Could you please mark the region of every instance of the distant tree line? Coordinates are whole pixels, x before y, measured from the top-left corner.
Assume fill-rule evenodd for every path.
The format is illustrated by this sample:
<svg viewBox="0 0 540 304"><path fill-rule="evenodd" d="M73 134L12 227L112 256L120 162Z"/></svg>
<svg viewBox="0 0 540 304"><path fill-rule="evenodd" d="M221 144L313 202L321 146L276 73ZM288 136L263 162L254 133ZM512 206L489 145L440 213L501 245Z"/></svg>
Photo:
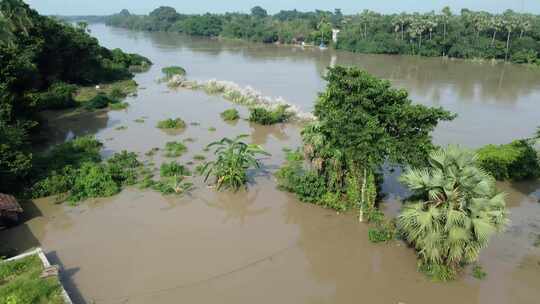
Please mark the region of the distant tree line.
<svg viewBox="0 0 540 304"><path fill-rule="evenodd" d="M459 58L502 59L518 63L538 63L540 50L540 15L523 14L508 10L501 14L492 14L487 12L462 9L459 14L454 14L447 6L439 12L419 13L382 14L367 10L355 15L345 15L338 9L332 12L328 11L301 12L296 10L281 11L274 15L269 15L262 7L254 7L250 14L242 13L208 14L198 15L179 14L173 7L159 7L147 15L133 15L127 9L105 19L108 25L146 31L169 31L201 36L232 38L265 43L294 43L331 44L332 28L341 29L338 41L333 47L355 52L387 54L400 54L430 56L447 56Z"/></svg>
<svg viewBox="0 0 540 304"><path fill-rule="evenodd" d="M42 16L30 8L22 0L1 0L0 6L0 192L13 192L22 186L32 174L34 163L32 149L40 123L37 112L41 110L73 107L77 105L73 98L78 85L88 85L130 78L134 75L129 71L130 66L146 65L150 64L149 60L136 54L127 54L118 49L110 50L99 45L97 40L87 33L87 24L83 22L73 25L63 23L51 18Z"/></svg>

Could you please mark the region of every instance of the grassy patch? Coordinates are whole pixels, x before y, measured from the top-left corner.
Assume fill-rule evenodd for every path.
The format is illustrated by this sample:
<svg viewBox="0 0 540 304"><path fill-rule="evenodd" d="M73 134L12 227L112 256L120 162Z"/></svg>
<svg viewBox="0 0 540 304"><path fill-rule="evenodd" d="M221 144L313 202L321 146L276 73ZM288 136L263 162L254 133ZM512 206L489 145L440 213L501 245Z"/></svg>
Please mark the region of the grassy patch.
<svg viewBox="0 0 540 304"><path fill-rule="evenodd" d="M261 107L254 107L250 109L250 114L249 121L257 123L264 125L270 125L278 123L286 122L292 115L288 112L287 113L288 105L281 105L273 109L269 109Z"/></svg>
<svg viewBox="0 0 540 304"><path fill-rule="evenodd" d="M134 122L139 123L145 123L145 119L141 118L137 118L139 119L135 119Z"/></svg>
<svg viewBox="0 0 540 304"><path fill-rule="evenodd" d="M114 129L118 131L125 130L127 129L127 126L119 126Z"/></svg>
<svg viewBox="0 0 540 304"><path fill-rule="evenodd" d="M224 121L235 121L239 119L240 117L238 111L235 109L228 109L221 113L220 115Z"/></svg>
<svg viewBox="0 0 540 304"><path fill-rule="evenodd" d="M171 118L164 120L158 122L157 127L157 128L164 129L184 129L186 126L185 122L182 119L178 118L174 119Z"/></svg>
<svg viewBox="0 0 540 304"><path fill-rule="evenodd" d="M137 92L137 83L133 80L121 80L123 81L112 82L114 83L100 85L98 90L95 86L81 87L79 88L74 97L74 100L79 103L83 104L91 100L99 94L103 94L115 98L120 99L125 97L130 94ZM112 95L119 96L121 97L115 97Z"/></svg>
<svg viewBox="0 0 540 304"><path fill-rule="evenodd" d="M183 143L179 142L171 141L173 142L167 142L165 148L165 156L168 157L178 157L184 154L187 150L187 148Z"/></svg>
<svg viewBox="0 0 540 304"><path fill-rule="evenodd" d="M40 278L43 268L41 261L37 255L33 255L19 260L6 262L0 262L0 303L13 304L27 304L42 303L57 304L64 303L61 293L61 287L57 278L51 277L44 279Z"/></svg>
<svg viewBox="0 0 540 304"><path fill-rule="evenodd" d="M188 137L190 138L183 139L183 142L188 143L192 143L196 141L196 139L194 138Z"/></svg>
<svg viewBox="0 0 540 304"><path fill-rule="evenodd" d="M125 102L120 102L116 103L113 103L109 105L109 108L112 110L121 110L125 109L129 107L129 104Z"/></svg>
<svg viewBox="0 0 540 304"><path fill-rule="evenodd" d="M218 130L214 127L210 127L209 126L208 131L213 132L217 131Z"/></svg>

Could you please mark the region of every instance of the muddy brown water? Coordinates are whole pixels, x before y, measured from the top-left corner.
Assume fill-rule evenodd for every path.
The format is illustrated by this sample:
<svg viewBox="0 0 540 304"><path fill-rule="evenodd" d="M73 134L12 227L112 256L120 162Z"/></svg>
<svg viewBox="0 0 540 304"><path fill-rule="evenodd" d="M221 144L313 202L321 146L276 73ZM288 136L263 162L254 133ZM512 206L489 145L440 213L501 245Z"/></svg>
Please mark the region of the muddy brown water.
<svg viewBox="0 0 540 304"><path fill-rule="evenodd" d="M263 160L264 169L250 172L251 184L247 191L218 193L206 187L199 178L192 178L197 188L183 198L130 188L115 197L87 201L76 207L55 204L52 198L25 203L27 214L23 225L0 232L1 247L22 250L41 245L51 260L63 267L63 281L76 303L439 303L538 303L540 296L540 248L533 246L540 232L540 182L499 185L507 193L512 222L507 232L495 237L481 255L480 262L489 276L483 280L472 279L468 268L458 281L444 284L431 282L417 272L414 252L399 242L376 246L367 240L367 226L358 222L353 214L341 214L297 201L292 195L277 190L271 174L283 161L283 147L297 147L300 142L300 125L292 124L263 127L241 120L234 124L225 123L218 116L223 110L234 107L246 118L248 110L199 91L169 91L165 85L156 83L161 67L174 64L186 67L190 78L228 80L253 87L270 96L281 96L309 112L316 95L325 86L321 76L329 64L355 64L408 90L414 102L442 106L459 114L458 119L437 129L434 139L439 143L457 143L472 147L490 143L506 143L516 138L529 136L540 121L540 71L512 65L475 64L450 60L367 55L198 39L163 33L141 33L93 25L92 32L103 44L148 56L155 64L149 72L137 75L136 80L140 85L138 96L129 98L130 107L126 110L88 114L56 113L48 116L53 133L50 141L59 142L80 134L94 134L105 143L104 156L124 149L139 152L142 159L157 165L166 160L159 151L155 157L144 157L144 152L173 140L194 139L187 154L177 160L188 163L195 154L211 155L202 151L205 145L224 136L250 134L249 140L261 145L273 155ZM384 186L387 196L383 205L389 215L398 212L403 189L395 180L396 173L387 176ZM158 120L176 116L199 124L177 134L167 134L154 127ZM144 117L144 124L134 121Z"/></svg>

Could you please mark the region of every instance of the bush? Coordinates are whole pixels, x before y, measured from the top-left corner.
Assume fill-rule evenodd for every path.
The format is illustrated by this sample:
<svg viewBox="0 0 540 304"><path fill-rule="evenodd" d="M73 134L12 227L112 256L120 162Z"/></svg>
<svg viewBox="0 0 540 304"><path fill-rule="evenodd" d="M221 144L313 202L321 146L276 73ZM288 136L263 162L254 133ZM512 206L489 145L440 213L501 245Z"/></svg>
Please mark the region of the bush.
<svg viewBox="0 0 540 304"><path fill-rule="evenodd" d="M113 87L109 95L111 98L116 99L122 99L126 97L127 97L127 95L122 89L118 87Z"/></svg>
<svg viewBox="0 0 540 304"><path fill-rule="evenodd" d="M61 82L57 82L50 86L47 92L42 93L38 94L38 108L43 110L46 109L63 109L70 108L78 106L73 97L77 90L77 86Z"/></svg>
<svg viewBox="0 0 540 304"><path fill-rule="evenodd" d="M433 281L440 282L445 282L452 281L456 278L457 274L455 269L446 265L438 264L430 264L425 262L419 261L418 266L418 270L423 273L429 278Z"/></svg>
<svg viewBox="0 0 540 304"><path fill-rule="evenodd" d="M240 117L238 111L235 109L228 109L221 113L220 115L224 121L234 121L239 119Z"/></svg>
<svg viewBox="0 0 540 304"><path fill-rule="evenodd" d="M387 242L394 239L396 234L395 224L394 226L392 222L388 222L381 224L377 225L377 227L373 228L369 228L368 233L368 237L371 242L376 243Z"/></svg>
<svg viewBox="0 0 540 304"><path fill-rule="evenodd" d="M171 66L163 68L162 69L162 73L165 74L166 79L171 78L176 75L184 76L186 73L185 69L181 67L177 66Z"/></svg>
<svg viewBox="0 0 540 304"><path fill-rule="evenodd" d="M168 118L170 119L163 120L158 122L157 127L161 129L184 129L186 126L185 122L182 119L178 118L174 119Z"/></svg>
<svg viewBox="0 0 540 304"><path fill-rule="evenodd" d="M165 148L165 156L168 157L178 157L185 153L187 151L187 147L182 143L173 141L174 142L167 142Z"/></svg>
<svg viewBox="0 0 540 304"><path fill-rule="evenodd" d="M120 190L119 185L115 182L113 177L106 167L99 164L89 163L84 163L78 171L78 173L73 185L68 201L72 202L76 202L84 200L88 198L107 197L117 194Z"/></svg>
<svg viewBox="0 0 540 304"><path fill-rule="evenodd" d="M176 162L171 162L169 163L163 163L160 168L160 176L163 177L186 176L191 176L191 174L190 170L186 167Z"/></svg>
<svg viewBox="0 0 540 304"><path fill-rule="evenodd" d="M125 102L121 102L117 103L113 103L109 105L110 109L113 110L121 110L125 109L129 107L129 104Z"/></svg>
<svg viewBox="0 0 540 304"><path fill-rule="evenodd" d="M110 174L116 183L121 186L130 185L134 185L137 181L139 173L139 170L142 164L137 160L137 155L133 152L124 151L114 154L111 158L107 160L107 170Z"/></svg>
<svg viewBox="0 0 540 304"><path fill-rule="evenodd" d="M487 273L483 270L482 266L477 264L478 265L474 265L472 269L472 276L477 279L481 280L487 277Z"/></svg>
<svg viewBox="0 0 540 304"><path fill-rule="evenodd" d="M84 107L88 110L92 110L101 109L105 108L111 104L119 103L118 102L118 100L112 98L103 93L99 93L85 104Z"/></svg>
<svg viewBox="0 0 540 304"><path fill-rule="evenodd" d="M270 125L278 123L286 122L291 116L291 114L287 112L288 106L286 105L280 105L273 109L268 109L261 107L255 107L250 109L250 114L249 121L257 123L264 125Z"/></svg>
<svg viewBox="0 0 540 304"><path fill-rule="evenodd" d="M525 140L520 140L504 145L488 145L483 147L477 151L478 156L477 161L480 166L487 171L498 180L508 180L506 179L518 180L531 179L540 176L540 167L537 153L531 145Z"/></svg>

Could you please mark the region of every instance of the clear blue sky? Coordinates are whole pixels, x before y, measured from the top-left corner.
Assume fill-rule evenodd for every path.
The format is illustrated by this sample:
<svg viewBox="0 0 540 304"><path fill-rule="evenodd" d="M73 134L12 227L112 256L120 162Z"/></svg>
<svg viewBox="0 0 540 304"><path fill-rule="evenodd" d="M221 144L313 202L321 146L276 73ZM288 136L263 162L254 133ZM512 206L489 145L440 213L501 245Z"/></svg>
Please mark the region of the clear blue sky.
<svg viewBox="0 0 540 304"><path fill-rule="evenodd" d="M340 7L344 13L355 13L365 9L388 13L406 11L423 11L438 10L447 5L457 12L462 8L469 8L475 10L485 10L493 12L500 12L506 9L512 9L516 11L524 11L540 15L540 0L401 0L264 0L230 0L226 1L220 0L26 0L26 2L43 14L82 15L99 15L115 13L124 8L129 9L132 13L145 14L157 7L163 5L175 7L180 13L199 13L212 12L217 13L229 11L241 11L246 12L255 5L259 5L267 9L271 14L283 9L311 10L315 9L332 10Z"/></svg>

